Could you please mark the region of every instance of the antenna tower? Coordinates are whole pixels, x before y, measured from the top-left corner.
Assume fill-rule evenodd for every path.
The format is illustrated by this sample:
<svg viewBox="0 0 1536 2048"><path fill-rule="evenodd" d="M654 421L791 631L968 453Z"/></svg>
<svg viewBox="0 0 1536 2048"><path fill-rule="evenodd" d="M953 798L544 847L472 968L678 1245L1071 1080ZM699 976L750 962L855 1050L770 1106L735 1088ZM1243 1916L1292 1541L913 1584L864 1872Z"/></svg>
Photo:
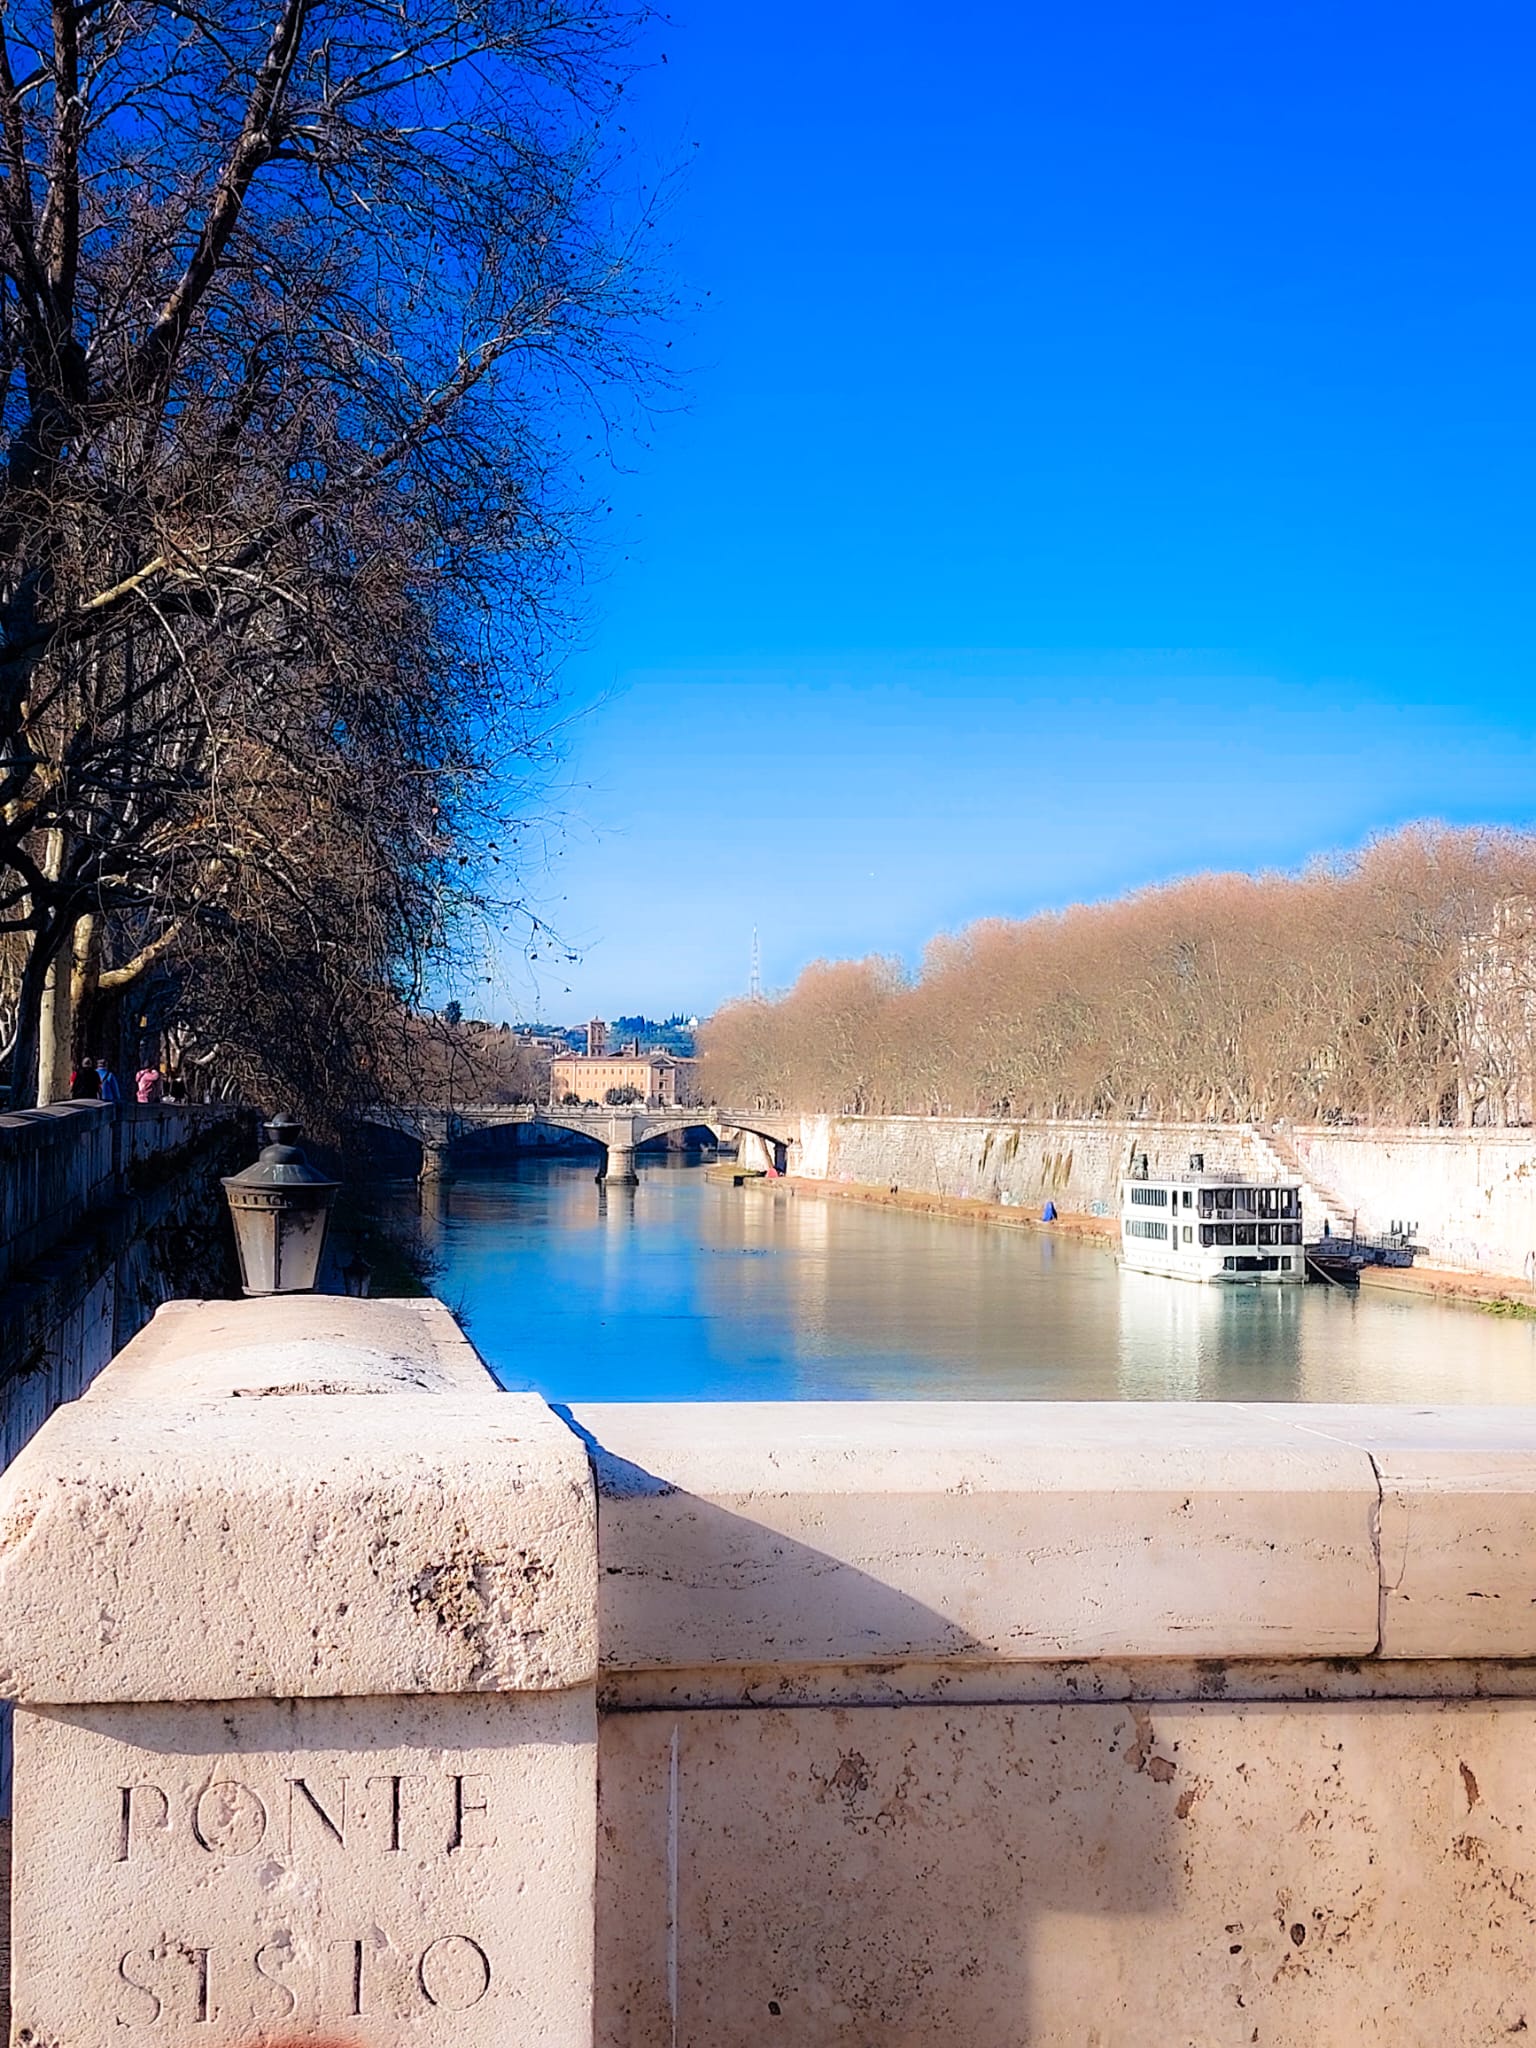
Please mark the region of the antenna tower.
<svg viewBox="0 0 1536 2048"><path fill-rule="evenodd" d="M758 929L754 924L752 936L748 999L753 1002L762 1002L762 994L759 938Z"/></svg>

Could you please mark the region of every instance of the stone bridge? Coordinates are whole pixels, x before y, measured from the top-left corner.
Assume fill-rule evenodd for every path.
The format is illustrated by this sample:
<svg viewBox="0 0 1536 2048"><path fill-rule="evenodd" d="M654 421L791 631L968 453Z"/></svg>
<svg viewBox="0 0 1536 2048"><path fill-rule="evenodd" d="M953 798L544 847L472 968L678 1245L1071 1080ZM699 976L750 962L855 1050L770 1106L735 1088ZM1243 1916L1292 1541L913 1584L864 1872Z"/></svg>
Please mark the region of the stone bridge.
<svg viewBox="0 0 1536 2048"><path fill-rule="evenodd" d="M421 1179L439 1178L449 1170L451 1148L458 1139L475 1132L509 1126L540 1124L587 1136L603 1148L604 1162L599 1178L612 1184L636 1180L635 1154L641 1145L680 1130L705 1129L717 1136L746 1135L759 1140L768 1163L783 1170L788 1145L799 1134L782 1114L700 1105L657 1108L582 1108L511 1103L507 1105L466 1105L448 1109L417 1105L382 1106L362 1114L358 1122L411 1137L421 1149Z"/></svg>

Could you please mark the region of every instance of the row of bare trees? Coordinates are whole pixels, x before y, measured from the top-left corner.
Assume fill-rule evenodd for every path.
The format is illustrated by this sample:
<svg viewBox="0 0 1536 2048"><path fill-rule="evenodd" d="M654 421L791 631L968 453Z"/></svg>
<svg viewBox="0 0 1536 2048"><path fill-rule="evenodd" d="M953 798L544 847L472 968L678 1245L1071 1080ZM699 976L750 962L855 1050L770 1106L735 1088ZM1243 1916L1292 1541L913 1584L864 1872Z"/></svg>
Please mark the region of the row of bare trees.
<svg viewBox="0 0 1536 2048"><path fill-rule="evenodd" d="M52 1099L115 1018L172 1029L221 1084L334 1106L375 1089L408 1051L405 1014L470 919L515 893L515 825L543 761L551 658L562 638L574 535L599 488L560 448L601 437L610 395L634 390L654 300L634 259L648 209L615 201L611 141L634 20L599 0L14 0L0 19L0 1025L12 1105Z"/></svg>
<svg viewBox="0 0 1536 2048"><path fill-rule="evenodd" d="M989 920L933 943L915 979L887 959L813 964L779 1001L731 1004L710 1022L703 1048L712 1099L794 1109L921 1114L1506 1125L1531 1122L1536 1084L1536 835L1414 827L1295 875L1212 875L1023 921Z"/></svg>

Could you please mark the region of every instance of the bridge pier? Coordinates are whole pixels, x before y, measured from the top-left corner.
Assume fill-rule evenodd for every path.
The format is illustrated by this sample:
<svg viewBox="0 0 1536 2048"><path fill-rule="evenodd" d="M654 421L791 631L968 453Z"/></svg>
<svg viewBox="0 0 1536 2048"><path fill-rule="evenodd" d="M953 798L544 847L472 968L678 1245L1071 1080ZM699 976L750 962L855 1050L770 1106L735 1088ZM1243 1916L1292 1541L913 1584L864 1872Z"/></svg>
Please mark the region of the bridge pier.
<svg viewBox="0 0 1536 2048"><path fill-rule="evenodd" d="M607 1144L604 1165L601 1178L605 1185L636 1184L638 1179L635 1161L637 1152L634 1144L612 1141Z"/></svg>
<svg viewBox="0 0 1536 2048"><path fill-rule="evenodd" d="M420 1182L434 1182L446 1178L449 1168L449 1148L446 1143L432 1144L421 1142L421 1163L418 1178Z"/></svg>

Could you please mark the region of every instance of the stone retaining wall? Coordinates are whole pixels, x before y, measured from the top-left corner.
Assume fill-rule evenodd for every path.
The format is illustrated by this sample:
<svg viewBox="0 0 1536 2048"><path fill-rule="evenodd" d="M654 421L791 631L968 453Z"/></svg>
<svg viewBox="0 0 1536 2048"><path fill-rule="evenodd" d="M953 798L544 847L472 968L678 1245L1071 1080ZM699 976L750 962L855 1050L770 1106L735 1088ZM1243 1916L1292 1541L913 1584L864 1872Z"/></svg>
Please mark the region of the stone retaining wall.
<svg viewBox="0 0 1536 2048"><path fill-rule="evenodd" d="M806 1404L548 1408L498 1390L439 1304L317 1300L170 1306L0 1478L0 1682L19 1702L14 1943L18 2040L133 2039L189 2048L543 2043L543 2048L949 2048L1142 2048L1142 2044L1497 2043L1536 2027L1536 1789L1528 1765L1536 1727L1536 1409L1381 1409L1209 1404Z"/></svg>
<svg viewBox="0 0 1536 2048"><path fill-rule="evenodd" d="M1362 1232L1381 1232L1397 1221L1412 1222L1430 1263L1450 1269L1536 1281L1536 1132L1295 1127L1267 1133L1248 1126L1086 1121L1024 1123L952 1118L805 1116L791 1166L804 1177L932 1193L1034 1209L1053 1199L1059 1210L1114 1217L1118 1209L1118 1188L1135 1153L1146 1152L1153 1171L1183 1171L1192 1152L1202 1153L1208 1168L1265 1178L1280 1169L1271 1141L1287 1146L1327 1200L1306 1194L1309 1228L1319 1229L1326 1210L1336 1230L1357 1216Z"/></svg>
<svg viewBox="0 0 1536 2048"><path fill-rule="evenodd" d="M174 1295L216 1291L238 1283L219 1176L249 1162L254 1150L255 1120L249 1111L189 1105L117 1105L67 1103L0 1117L0 1466L10 1461L61 1400L74 1398L166 1299Z"/></svg>
<svg viewBox="0 0 1536 2048"><path fill-rule="evenodd" d="M232 1290L239 1280L218 1176L248 1162L254 1151L254 1120L248 1111L197 1106L66 1103L0 1117L0 1467L10 1462L60 1404L75 1399L165 1300L174 1295ZM9 1811L10 1715L0 1706L0 1816Z"/></svg>

